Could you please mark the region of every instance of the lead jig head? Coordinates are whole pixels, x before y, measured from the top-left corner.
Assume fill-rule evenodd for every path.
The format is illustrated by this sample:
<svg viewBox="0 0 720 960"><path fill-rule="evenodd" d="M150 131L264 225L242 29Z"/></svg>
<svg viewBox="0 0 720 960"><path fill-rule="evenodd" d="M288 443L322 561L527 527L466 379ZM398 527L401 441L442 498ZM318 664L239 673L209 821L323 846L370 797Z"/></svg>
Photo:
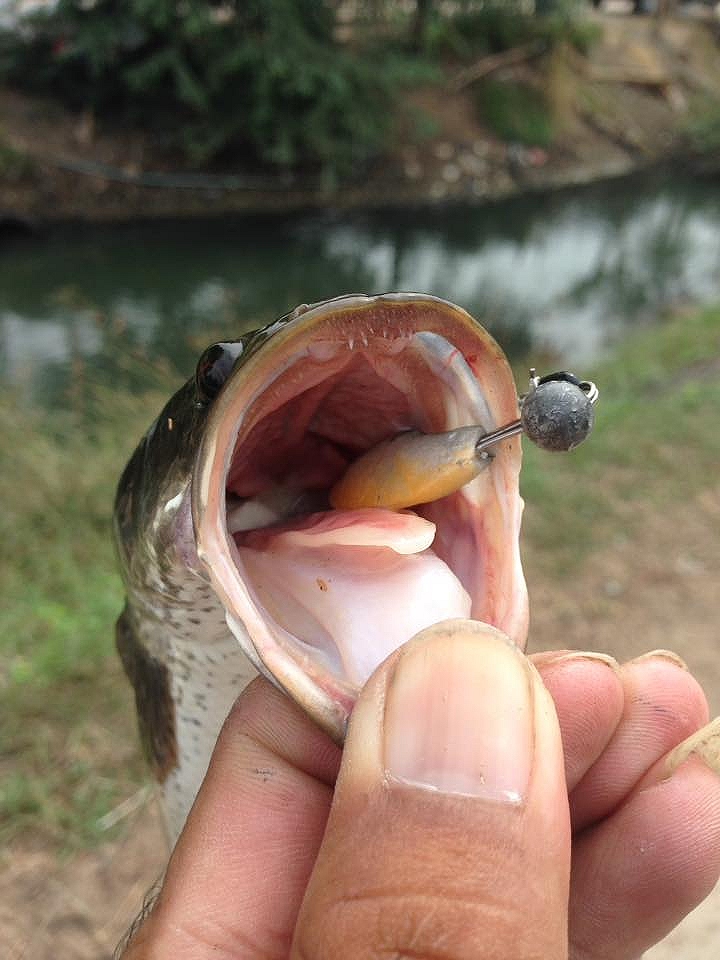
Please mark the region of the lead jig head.
<svg viewBox="0 0 720 960"><path fill-rule="evenodd" d="M554 451L568 451L579 445L589 435L594 423L593 407L600 395L596 385L590 381L581 381L572 373L561 371L538 378L533 367L530 372L530 391L520 398L521 412L520 418L479 438L475 449L479 452L494 444L520 433L524 432L532 442L544 449Z"/></svg>
<svg viewBox="0 0 720 960"><path fill-rule="evenodd" d="M525 433L532 442L544 449L554 451L568 451L576 447L586 439L594 424L594 405L600 395L597 387L590 381L581 381L573 374L563 371L537 378L532 369L530 391L522 398L520 422Z"/></svg>

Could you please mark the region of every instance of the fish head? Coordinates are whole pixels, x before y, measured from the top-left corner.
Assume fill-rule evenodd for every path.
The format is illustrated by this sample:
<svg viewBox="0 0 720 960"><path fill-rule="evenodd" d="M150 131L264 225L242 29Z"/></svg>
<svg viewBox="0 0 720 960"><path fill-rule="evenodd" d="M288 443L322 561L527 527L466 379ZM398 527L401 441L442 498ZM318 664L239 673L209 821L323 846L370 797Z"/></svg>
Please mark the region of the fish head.
<svg viewBox="0 0 720 960"><path fill-rule="evenodd" d="M191 512L191 487L193 471L210 412L209 406L199 400L195 381L189 381L170 399L139 443L119 480L114 507L114 531L121 571L130 600L139 602L143 609L156 613L161 620L168 603L179 596L188 570L200 573L204 571L197 558L196 541Z"/></svg>
<svg viewBox="0 0 720 960"><path fill-rule="evenodd" d="M528 602L519 553L521 444L517 435L496 445L484 471L456 492L408 510L367 509L332 510L328 494L352 462L383 441L410 429L432 434L473 424L490 431L518 417L518 396L506 356L487 331L458 306L424 294L398 293L379 296L348 296L296 309L291 315L236 344L215 384L210 376L211 398L194 397L197 410L187 430L188 453L176 476L185 476L192 515L192 546L183 549L223 604L228 626L255 667L291 696L334 739L341 742L357 693L374 668L421 629L448 618L468 617L497 626L522 648L527 638ZM200 381L208 371L207 357L198 374Z"/></svg>

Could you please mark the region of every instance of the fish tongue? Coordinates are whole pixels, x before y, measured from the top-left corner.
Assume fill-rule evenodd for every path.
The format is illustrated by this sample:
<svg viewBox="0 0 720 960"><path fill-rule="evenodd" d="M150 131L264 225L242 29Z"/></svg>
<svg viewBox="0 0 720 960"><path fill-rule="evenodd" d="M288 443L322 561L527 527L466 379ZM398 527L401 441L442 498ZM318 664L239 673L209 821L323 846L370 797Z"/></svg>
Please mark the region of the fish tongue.
<svg viewBox="0 0 720 960"><path fill-rule="evenodd" d="M431 549L436 525L409 511L393 512L382 508L318 513L297 522L234 535L246 576L267 615L342 678L355 686L361 686L379 663L421 629L445 619L470 616L471 599L454 573Z"/></svg>

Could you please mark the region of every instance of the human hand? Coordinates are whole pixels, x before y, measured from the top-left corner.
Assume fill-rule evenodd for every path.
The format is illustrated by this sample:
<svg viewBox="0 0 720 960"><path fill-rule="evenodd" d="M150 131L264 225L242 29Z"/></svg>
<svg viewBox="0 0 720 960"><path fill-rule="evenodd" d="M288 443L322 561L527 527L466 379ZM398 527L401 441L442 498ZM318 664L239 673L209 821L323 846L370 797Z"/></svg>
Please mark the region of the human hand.
<svg viewBox="0 0 720 960"><path fill-rule="evenodd" d="M156 906L130 944L124 960L204 960L210 958L349 960L391 957L455 960L478 958L632 960L663 936L709 891L720 873L720 778L718 774L719 724L692 737L707 721L707 704L698 683L670 654L650 655L620 667L608 658L563 652L532 657L540 676L494 629L458 621L429 629L391 657L375 672L357 702L343 754L295 705L262 678L240 697L223 729L205 781L172 858Z"/></svg>

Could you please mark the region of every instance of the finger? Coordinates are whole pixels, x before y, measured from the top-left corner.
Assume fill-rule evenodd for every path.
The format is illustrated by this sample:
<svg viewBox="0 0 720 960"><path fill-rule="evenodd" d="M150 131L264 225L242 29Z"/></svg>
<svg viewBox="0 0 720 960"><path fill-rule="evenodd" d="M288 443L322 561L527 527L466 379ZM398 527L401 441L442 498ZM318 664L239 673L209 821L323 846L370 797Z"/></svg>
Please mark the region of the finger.
<svg viewBox="0 0 720 960"><path fill-rule="evenodd" d="M619 664L612 658L599 653L570 651L556 651L537 654L530 658L540 674L544 684L554 701L560 727L564 754L567 788L570 793L606 748L613 736L622 717L624 705L624 693Z"/></svg>
<svg viewBox="0 0 720 960"><path fill-rule="evenodd" d="M712 890L720 874L720 720L716 720L658 761L617 812L579 837L574 846L570 916L571 960L635 960L669 931Z"/></svg>
<svg viewBox="0 0 720 960"><path fill-rule="evenodd" d="M657 651L624 664L621 669L624 691L624 705L623 716L607 748L573 791L570 802L573 830L580 830L612 813L623 801L650 767L667 752L708 721L707 701L701 688L678 657L665 651Z"/></svg>
<svg viewBox="0 0 720 960"><path fill-rule="evenodd" d="M257 679L240 697L222 730L204 782L170 862L160 897L151 915L131 943L126 960L144 958L198 960L228 956L287 959L296 916L324 830L340 755L339 749L292 702L263 679Z"/></svg>
<svg viewBox="0 0 720 960"><path fill-rule="evenodd" d="M510 641L492 627L468 621L448 621L425 630L380 667L361 694L352 717L328 827L300 914L291 957L317 960L370 958L380 956L464 958L565 958L570 836L560 734L553 705L535 670Z"/></svg>

